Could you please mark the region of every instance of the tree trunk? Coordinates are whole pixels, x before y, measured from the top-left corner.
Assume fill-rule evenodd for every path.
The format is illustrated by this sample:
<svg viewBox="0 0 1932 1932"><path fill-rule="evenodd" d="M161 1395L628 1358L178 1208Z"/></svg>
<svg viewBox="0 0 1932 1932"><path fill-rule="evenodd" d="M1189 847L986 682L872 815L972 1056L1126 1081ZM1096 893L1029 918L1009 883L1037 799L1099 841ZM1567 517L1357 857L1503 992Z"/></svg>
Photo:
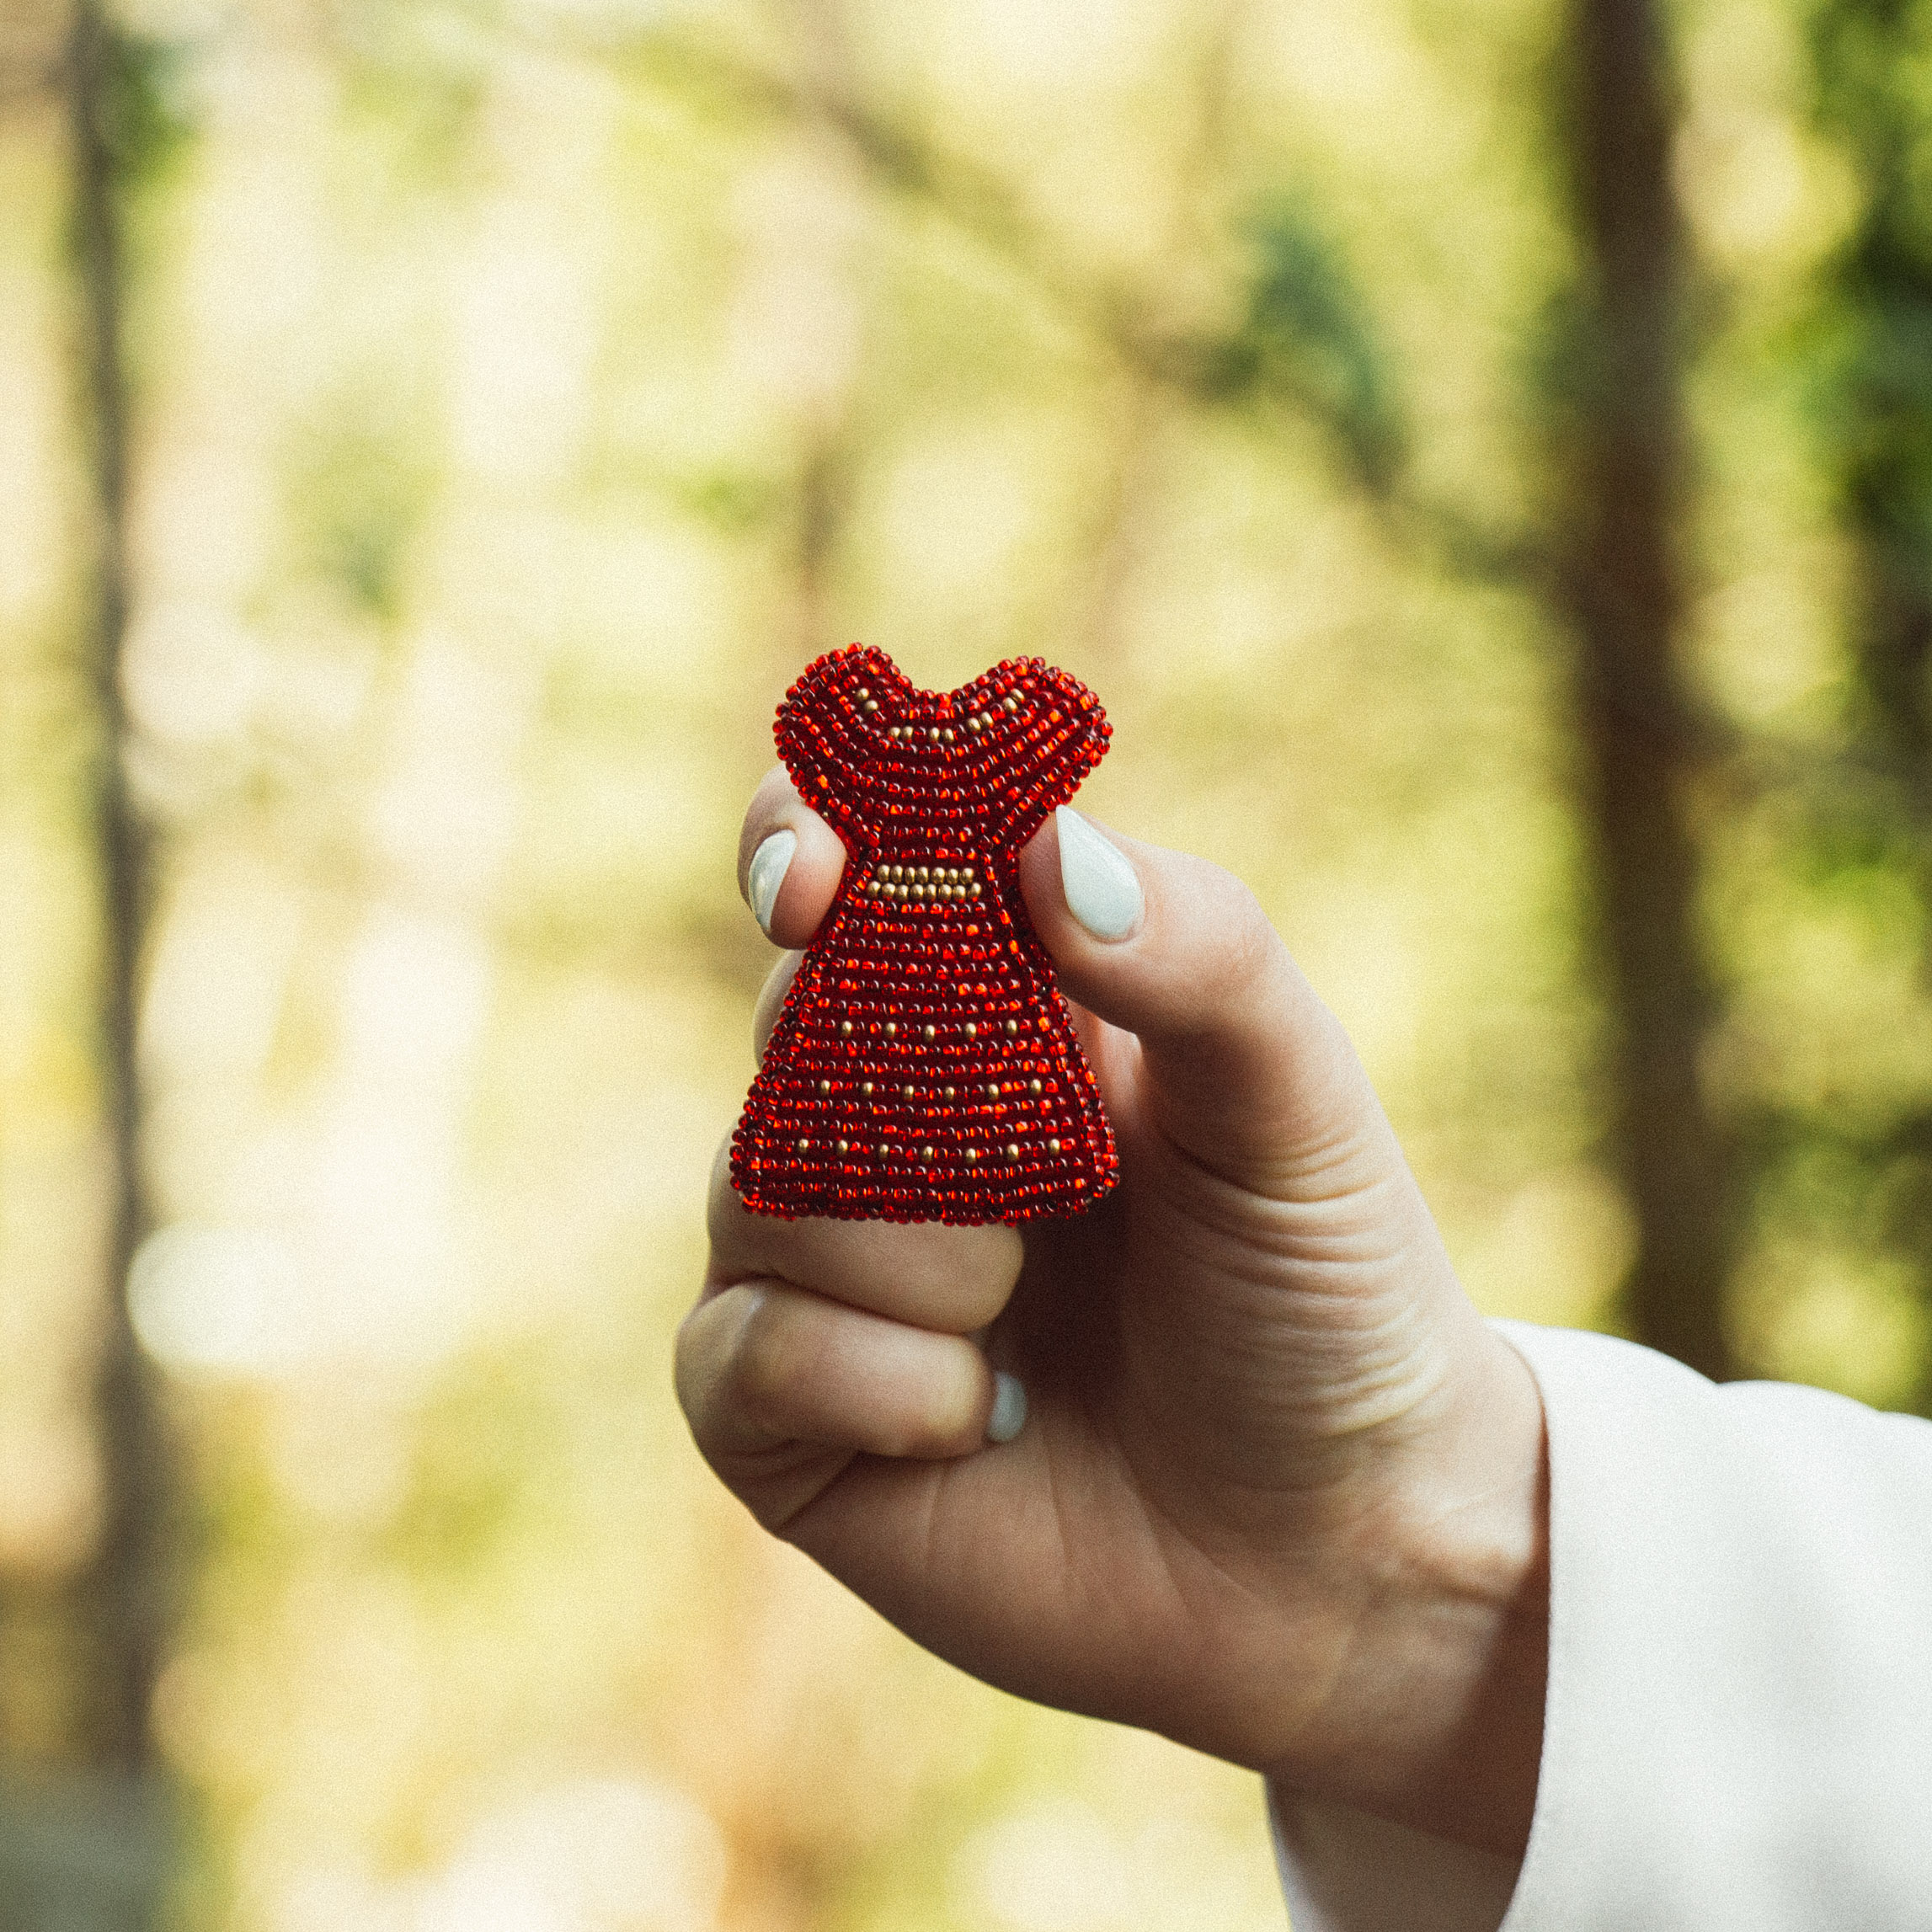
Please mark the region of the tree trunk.
<svg viewBox="0 0 1932 1932"><path fill-rule="evenodd" d="M1585 826L1614 1019L1612 1135L1614 1158L1638 1227L1638 1251L1625 1289L1625 1320L1636 1337L1717 1379L1734 1372L1723 1314L1737 1225L1730 1150L1701 1093L1698 1064L1713 1005L1696 932L1697 857L1686 814L1698 735L1676 658L1684 601L1676 549L1684 515L1681 369L1682 249L1668 173L1671 112L1662 31L1652 0L1572 0L1570 79L1560 114L1572 173L1574 220L1582 264L1569 405L1556 414L1568 528L1559 534L1562 597L1573 635L1575 700Z"/></svg>
<svg viewBox="0 0 1932 1932"><path fill-rule="evenodd" d="M162 1443L151 1383L131 1326L125 1291L129 1267L145 1227L136 1038L139 959L149 894L147 839L128 792L121 664L129 613L127 403L123 330L125 277L120 187L110 122L115 43L99 0L77 0L67 72L74 188L72 221L80 398L87 439L93 555L86 639L99 732L91 806L100 898L98 1068L111 1171L100 1353L93 1392L105 1506L96 1552L77 1583L77 1614L90 1680L83 1687L76 1727L82 1758L99 1769L141 1774L152 1763L148 1716L160 1636L158 1533L165 1494Z"/></svg>

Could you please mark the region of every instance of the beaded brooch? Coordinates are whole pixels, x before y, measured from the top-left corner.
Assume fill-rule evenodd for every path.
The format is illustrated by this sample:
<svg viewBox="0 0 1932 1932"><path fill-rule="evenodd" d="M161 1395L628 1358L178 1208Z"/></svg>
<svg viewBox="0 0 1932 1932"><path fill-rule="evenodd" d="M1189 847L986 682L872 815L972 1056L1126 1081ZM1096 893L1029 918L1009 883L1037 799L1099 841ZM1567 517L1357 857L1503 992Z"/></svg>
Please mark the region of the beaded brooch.
<svg viewBox="0 0 1932 1932"><path fill-rule="evenodd" d="M732 1140L732 1182L748 1208L772 1215L979 1224L1079 1214L1111 1189L1118 1172L1113 1134L1048 955L1030 924L1017 878L1019 850L1103 756L1111 731L1097 700L1078 680L1035 659L1008 660L947 695L916 690L883 652L856 645L818 659L789 691L776 718L777 750L801 796L838 831L849 855L835 899L801 963Z"/></svg>

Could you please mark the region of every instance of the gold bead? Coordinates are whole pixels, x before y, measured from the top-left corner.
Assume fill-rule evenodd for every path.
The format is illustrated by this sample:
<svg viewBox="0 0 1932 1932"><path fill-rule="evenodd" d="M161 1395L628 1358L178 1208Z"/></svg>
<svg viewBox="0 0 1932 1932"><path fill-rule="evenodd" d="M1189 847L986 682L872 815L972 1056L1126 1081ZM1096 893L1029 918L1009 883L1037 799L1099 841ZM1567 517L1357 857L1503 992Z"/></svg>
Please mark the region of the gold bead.
<svg viewBox="0 0 1932 1932"><path fill-rule="evenodd" d="M861 1090L862 1096L869 1098L874 1093L874 1083L868 1081L862 1084Z"/></svg>
<svg viewBox="0 0 1932 1932"><path fill-rule="evenodd" d="M935 1150L931 1145L921 1147L919 1153L919 1160L923 1164L931 1162L935 1158Z"/></svg>
<svg viewBox="0 0 1932 1932"><path fill-rule="evenodd" d="M839 1029L841 1037L849 1037L853 1032L852 1023L849 1021L842 1022Z"/></svg>
<svg viewBox="0 0 1932 1932"><path fill-rule="evenodd" d="M953 1101L956 1097L956 1089L951 1086L947 1086L943 1091L943 1097L948 1102Z"/></svg>
<svg viewBox="0 0 1932 1932"><path fill-rule="evenodd" d="M931 1024L928 1024L923 1027L923 1038L928 1041L937 1040L937 1027Z"/></svg>
<svg viewBox="0 0 1932 1932"><path fill-rule="evenodd" d="M1058 1155L1061 1150L1061 1144L1058 1138L1049 1139L1048 1145L1049 1152Z"/></svg>
<svg viewBox="0 0 1932 1932"><path fill-rule="evenodd" d="M883 1032L886 1037L892 1038L896 1036L897 1029L896 1022L889 1022L884 1024Z"/></svg>
<svg viewBox="0 0 1932 1932"><path fill-rule="evenodd" d="M967 1164L976 1164L979 1159L979 1155L977 1150L969 1148L965 1150L963 1157Z"/></svg>
<svg viewBox="0 0 1932 1932"><path fill-rule="evenodd" d="M1010 1018L1005 1023L1005 1030L1008 1035L1017 1035L1020 1030L1020 1023L1017 1019Z"/></svg>
<svg viewBox="0 0 1932 1932"><path fill-rule="evenodd" d="M817 1084L817 1091L822 1095L829 1094L831 1091L831 1084L829 1080L820 1080Z"/></svg>
<svg viewBox="0 0 1932 1932"><path fill-rule="evenodd" d="M983 730L985 723L979 716L975 715L968 719L968 729L976 734Z"/></svg>
<svg viewBox="0 0 1932 1932"><path fill-rule="evenodd" d="M966 1023L963 1029L965 1035L968 1038L977 1038L978 1029L976 1023L969 1022Z"/></svg>
<svg viewBox="0 0 1932 1932"><path fill-rule="evenodd" d="M986 1089L987 1097L990 1099L995 1101L1000 1097L1001 1089L997 1083L990 1083Z"/></svg>
<svg viewBox="0 0 1932 1932"><path fill-rule="evenodd" d="M1004 1150L1006 1158L1010 1161L1017 1161L1020 1158L1021 1150L1017 1143L1009 1143Z"/></svg>
<svg viewBox="0 0 1932 1932"><path fill-rule="evenodd" d="M903 1086L901 1090L903 1097L909 1101L915 1098L915 1089L914 1086L909 1084Z"/></svg>
<svg viewBox="0 0 1932 1932"><path fill-rule="evenodd" d="M868 687L861 687L857 689L857 695L862 701L870 698L871 693Z"/></svg>
<svg viewBox="0 0 1932 1932"><path fill-rule="evenodd" d="M841 1139L836 1143L836 1151L842 1155L849 1154L851 1150L849 1143Z"/></svg>
<svg viewBox="0 0 1932 1932"><path fill-rule="evenodd" d="M800 1138L796 1144L797 1151L803 1153L809 1150L810 1145L809 1139L806 1138Z"/></svg>
<svg viewBox="0 0 1932 1932"><path fill-rule="evenodd" d="M1029 1084L1029 1091L1035 1096L1040 1095L1043 1091L1043 1084L1038 1079L1034 1079Z"/></svg>

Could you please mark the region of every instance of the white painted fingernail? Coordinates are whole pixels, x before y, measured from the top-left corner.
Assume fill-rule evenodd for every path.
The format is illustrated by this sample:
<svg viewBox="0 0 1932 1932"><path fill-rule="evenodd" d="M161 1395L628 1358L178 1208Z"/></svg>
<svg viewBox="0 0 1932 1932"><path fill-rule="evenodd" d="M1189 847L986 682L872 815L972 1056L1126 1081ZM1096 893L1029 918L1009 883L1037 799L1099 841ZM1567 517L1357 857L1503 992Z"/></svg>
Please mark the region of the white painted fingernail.
<svg viewBox="0 0 1932 1932"><path fill-rule="evenodd" d="M770 921L780 890L798 846L797 835L790 830L781 830L769 835L756 849L748 871L747 886L751 908L761 929L770 937Z"/></svg>
<svg viewBox="0 0 1932 1932"><path fill-rule="evenodd" d="M1027 1417L1027 1401L1022 1384L1015 1377L1004 1372L995 1372L995 1398L985 1431L988 1442L997 1445L1011 1442L1022 1432Z"/></svg>
<svg viewBox="0 0 1932 1932"><path fill-rule="evenodd" d="M1097 939L1112 942L1125 938L1139 926L1144 912L1144 898L1134 868L1123 854L1090 824L1070 808L1059 807L1056 814L1063 889L1068 907L1082 926Z"/></svg>

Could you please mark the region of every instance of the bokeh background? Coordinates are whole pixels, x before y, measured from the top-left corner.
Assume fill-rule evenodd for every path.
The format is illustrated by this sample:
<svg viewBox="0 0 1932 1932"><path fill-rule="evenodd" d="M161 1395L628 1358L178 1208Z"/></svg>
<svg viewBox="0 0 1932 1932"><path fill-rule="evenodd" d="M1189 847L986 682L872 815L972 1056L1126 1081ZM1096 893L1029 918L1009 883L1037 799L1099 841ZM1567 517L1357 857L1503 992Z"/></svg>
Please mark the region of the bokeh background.
<svg viewBox="0 0 1932 1932"><path fill-rule="evenodd" d="M935 688L1038 651L1100 691L1118 732L1085 803L1123 830L1209 854L1248 879L1362 1047L1473 1293L1490 1311L1630 1332L1716 1374L1801 1377L1893 1407L1927 1407L1932 1231L1932 5L1903 0L3 0L0 77L0 1926L12 1932L1081 1932L1280 1925L1253 1780L1155 1740L1021 1707L924 1657L745 1517L697 1462L669 1395L670 1336L698 1277L702 1179L750 1080L749 1011L768 952L733 890L734 835L784 686L818 650L862 638Z"/></svg>

